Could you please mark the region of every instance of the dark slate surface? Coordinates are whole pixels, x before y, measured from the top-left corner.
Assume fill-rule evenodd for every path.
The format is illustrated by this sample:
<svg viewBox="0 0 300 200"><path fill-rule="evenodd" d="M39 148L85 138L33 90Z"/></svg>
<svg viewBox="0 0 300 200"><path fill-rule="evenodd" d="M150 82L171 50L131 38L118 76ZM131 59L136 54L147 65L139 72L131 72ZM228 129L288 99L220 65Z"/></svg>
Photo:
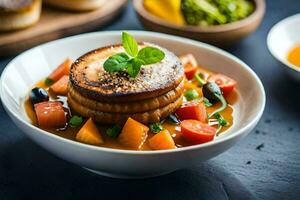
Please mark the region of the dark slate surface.
<svg viewBox="0 0 300 200"><path fill-rule="evenodd" d="M264 21L258 30L248 38L230 48L226 49L249 64L262 80L266 90L267 98L267 105L262 119L254 131L235 146L225 153L195 168L178 171L162 177L143 180L117 180L97 176L78 167L53 156L27 139L21 131L17 129L0 106L0 199L76 199L97 197L103 199L132 199L136 198L149 199L265 199L300 199L300 128L299 123L300 119L300 84L292 81L285 74L281 65L271 57L266 46L266 38L268 30L278 21L300 11L300 0L268 0L267 5L267 11ZM100 30L143 29L130 7L124 13L115 23ZM11 58L0 59L0 70L2 71ZM257 149L260 144L261 148Z"/></svg>

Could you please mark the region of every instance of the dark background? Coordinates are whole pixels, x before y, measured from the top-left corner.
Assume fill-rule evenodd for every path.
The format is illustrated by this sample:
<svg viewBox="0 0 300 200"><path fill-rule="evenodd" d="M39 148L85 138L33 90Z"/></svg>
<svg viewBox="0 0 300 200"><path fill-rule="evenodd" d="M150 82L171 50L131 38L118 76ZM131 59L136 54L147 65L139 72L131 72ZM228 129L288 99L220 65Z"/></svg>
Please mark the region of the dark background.
<svg viewBox="0 0 300 200"><path fill-rule="evenodd" d="M226 50L243 60L257 73L265 86L267 102L264 114L259 124L249 135L228 151L219 156L192 169L181 170L165 176L143 180L121 180L105 178L95 175L50 154L29 140L11 121L0 104L0 199L79 199L83 198L114 199L194 199L300 199L300 114L300 84L293 81L284 73L283 66L272 57L266 48L266 37L269 30L275 23L284 18L300 12L300 0L267 0L267 11L264 19L257 31L242 41ZM131 6L128 6L124 13L110 25L98 30L144 30L138 21ZM12 57L0 59L0 73ZM260 144L264 144L262 148L257 149Z"/></svg>

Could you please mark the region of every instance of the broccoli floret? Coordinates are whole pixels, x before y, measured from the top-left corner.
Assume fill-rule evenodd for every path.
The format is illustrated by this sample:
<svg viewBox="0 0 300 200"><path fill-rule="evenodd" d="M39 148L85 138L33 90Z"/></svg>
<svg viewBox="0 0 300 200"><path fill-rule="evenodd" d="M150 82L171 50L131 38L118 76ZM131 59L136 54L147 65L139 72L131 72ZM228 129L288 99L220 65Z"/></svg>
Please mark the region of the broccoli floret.
<svg viewBox="0 0 300 200"><path fill-rule="evenodd" d="M233 22L242 19L246 17L254 11L254 4L247 0L182 0L181 8L187 24L194 25L212 25L223 24Z"/></svg>
<svg viewBox="0 0 300 200"><path fill-rule="evenodd" d="M226 23L226 17L219 12L218 8L213 5L207 1L205 0L183 0L182 3L181 7L185 18L187 23L193 25L198 25L202 23L202 21L206 21L209 24Z"/></svg>
<svg viewBox="0 0 300 200"><path fill-rule="evenodd" d="M242 19L246 17L251 14L254 10L254 6L251 2L244 0L237 0L237 14L240 20L241 19Z"/></svg>
<svg viewBox="0 0 300 200"><path fill-rule="evenodd" d="M219 8L220 12L226 15L228 22L233 22L242 19L246 17L253 12L254 7L252 3L246 0L213 0L213 3Z"/></svg>

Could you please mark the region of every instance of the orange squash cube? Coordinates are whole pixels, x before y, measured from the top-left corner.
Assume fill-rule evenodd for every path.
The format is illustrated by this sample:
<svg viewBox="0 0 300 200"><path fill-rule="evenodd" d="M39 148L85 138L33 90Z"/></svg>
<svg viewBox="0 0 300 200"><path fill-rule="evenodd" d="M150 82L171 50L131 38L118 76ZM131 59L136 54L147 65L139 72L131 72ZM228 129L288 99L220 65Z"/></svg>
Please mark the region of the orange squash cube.
<svg viewBox="0 0 300 200"><path fill-rule="evenodd" d="M53 84L50 88L55 94L60 95L67 95L68 91L69 76L65 75L61 77L58 81Z"/></svg>
<svg viewBox="0 0 300 200"><path fill-rule="evenodd" d="M149 140L149 145L152 149L157 150L161 150L174 149L176 148L175 143L173 139L168 130L167 131L166 129L161 131L155 135L150 139Z"/></svg>
<svg viewBox="0 0 300 200"><path fill-rule="evenodd" d="M94 145L101 144L104 142L101 135L98 130L97 127L93 121L92 118L89 118L89 119L79 131L76 136L76 140L77 140L81 142Z"/></svg>
<svg viewBox="0 0 300 200"><path fill-rule="evenodd" d="M68 58L64 60L64 62L59 65L47 78L48 79L54 82L58 81L61 77L65 75L69 75L71 66L72 65L72 61Z"/></svg>
<svg viewBox="0 0 300 200"><path fill-rule="evenodd" d="M120 136L119 134L118 139L119 143L129 148L137 150L141 149L141 148L145 141L147 137L149 129L148 127L135 120L131 118L128 118L122 130Z"/></svg>

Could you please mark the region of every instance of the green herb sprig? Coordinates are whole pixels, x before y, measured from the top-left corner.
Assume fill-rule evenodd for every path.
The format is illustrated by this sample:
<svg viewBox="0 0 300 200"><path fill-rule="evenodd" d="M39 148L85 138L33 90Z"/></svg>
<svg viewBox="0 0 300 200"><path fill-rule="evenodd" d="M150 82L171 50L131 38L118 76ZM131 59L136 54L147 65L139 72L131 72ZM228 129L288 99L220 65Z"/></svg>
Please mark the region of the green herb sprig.
<svg viewBox="0 0 300 200"><path fill-rule="evenodd" d="M189 89L191 90L187 90L184 95L188 102L189 101L194 100L195 99L199 97L199 96L198 92L194 89Z"/></svg>
<svg viewBox="0 0 300 200"><path fill-rule="evenodd" d="M122 43L123 47L125 50L125 52L118 53L110 57L105 61L103 66L105 70L106 71L112 73L114 72L125 71L129 74L130 77L136 77L139 73L142 65L146 65L153 64L159 62L164 59L165 55L164 52L157 48L153 47L145 47L139 50L138 48L138 44L134 38L133 36L126 32L122 32Z"/></svg>
<svg viewBox="0 0 300 200"><path fill-rule="evenodd" d="M198 83L198 86L201 87L206 83L206 82L203 77L203 74L199 73L200 74L195 74L194 78L195 78Z"/></svg>
<svg viewBox="0 0 300 200"><path fill-rule="evenodd" d="M229 123L220 113L216 113L212 116L214 116L218 122L218 126L217 133L221 130L223 126L228 126L229 124Z"/></svg>
<svg viewBox="0 0 300 200"><path fill-rule="evenodd" d="M76 127L80 126L83 122L83 118L79 116L76 115L72 116L72 117L69 121L70 126L75 127Z"/></svg>
<svg viewBox="0 0 300 200"><path fill-rule="evenodd" d="M160 124L162 123L152 123L154 124L150 124L150 128L151 132L156 133L157 133L163 130L164 129L162 125Z"/></svg>
<svg viewBox="0 0 300 200"><path fill-rule="evenodd" d="M115 125L112 127L107 129L106 133L109 137L113 138L117 138L117 137L120 133L122 129L119 125Z"/></svg>
<svg viewBox="0 0 300 200"><path fill-rule="evenodd" d="M47 86L51 86L54 82L52 79L48 78L47 77L44 81L45 85Z"/></svg>
<svg viewBox="0 0 300 200"><path fill-rule="evenodd" d="M205 107L210 107L214 104L210 103L210 101L206 98L204 97L203 100Z"/></svg>

